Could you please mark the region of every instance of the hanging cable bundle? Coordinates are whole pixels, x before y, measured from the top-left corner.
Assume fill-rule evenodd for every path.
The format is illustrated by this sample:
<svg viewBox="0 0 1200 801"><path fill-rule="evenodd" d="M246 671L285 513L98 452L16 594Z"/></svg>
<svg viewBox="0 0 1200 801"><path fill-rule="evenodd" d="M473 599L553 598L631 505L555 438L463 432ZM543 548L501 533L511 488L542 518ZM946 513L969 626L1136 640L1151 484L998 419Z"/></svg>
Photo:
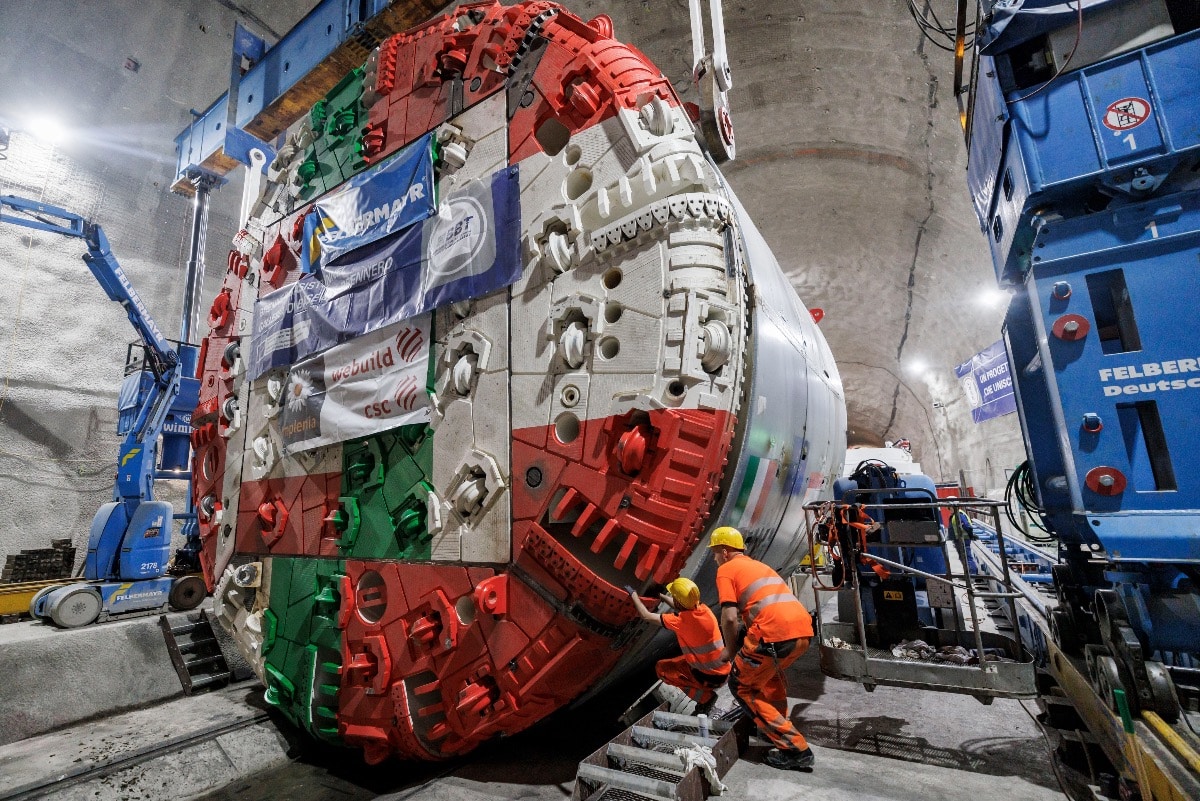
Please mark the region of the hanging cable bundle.
<svg viewBox="0 0 1200 801"><path fill-rule="evenodd" d="M1019 506L1030 513L1029 520L1033 527L1045 532L1047 536L1041 536L1028 532L1024 532L1030 541L1039 544L1048 544L1056 541L1045 521L1046 511L1040 507L1037 501L1035 480L1030 463L1027 459L1019 465L1010 477L1005 488L1006 515L1011 524L1019 531L1023 530L1013 511L1014 499Z"/></svg>
<svg viewBox="0 0 1200 801"><path fill-rule="evenodd" d="M869 459L859 463L849 477L860 490L871 489L883 489L899 487L901 483L896 469L879 460Z"/></svg>
<svg viewBox="0 0 1200 801"><path fill-rule="evenodd" d="M957 35L955 29L942 24L932 7L927 7L927 14L917 7L915 0L907 0L908 11L918 26L924 38L940 49L950 52L955 52ZM966 41L965 46L968 50L974 47L975 24L965 26Z"/></svg>
<svg viewBox="0 0 1200 801"><path fill-rule="evenodd" d="M862 564L870 567L881 580L889 578L890 574L886 567L867 554L868 545L867 540L868 534L878 531L879 526L866 512L863 504L838 504L830 506L818 520L817 529L818 536L828 549L833 567L831 576L834 585L831 589L840 588L845 580L847 564Z"/></svg>

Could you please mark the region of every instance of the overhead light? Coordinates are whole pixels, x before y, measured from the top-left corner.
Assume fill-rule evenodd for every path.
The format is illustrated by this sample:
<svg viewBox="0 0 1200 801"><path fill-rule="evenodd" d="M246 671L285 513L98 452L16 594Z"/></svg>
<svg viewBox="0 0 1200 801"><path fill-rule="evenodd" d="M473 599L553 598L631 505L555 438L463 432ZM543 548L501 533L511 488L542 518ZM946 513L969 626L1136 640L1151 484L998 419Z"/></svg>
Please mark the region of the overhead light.
<svg viewBox="0 0 1200 801"><path fill-rule="evenodd" d="M1011 297L1010 293L997 287L991 287L982 290L976 298L977 305L987 308L999 308L1008 302Z"/></svg>
<svg viewBox="0 0 1200 801"><path fill-rule="evenodd" d="M52 116L44 114L36 114L28 116L22 126L25 131L35 138L48 144L55 145L61 144L68 137L68 130L61 121Z"/></svg>
<svg viewBox="0 0 1200 801"><path fill-rule="evenodd" d="M923 358L915 357L907 362L905 365L905 369L908 373L919 375L925 373L929 366L927 362Z"/></svg>

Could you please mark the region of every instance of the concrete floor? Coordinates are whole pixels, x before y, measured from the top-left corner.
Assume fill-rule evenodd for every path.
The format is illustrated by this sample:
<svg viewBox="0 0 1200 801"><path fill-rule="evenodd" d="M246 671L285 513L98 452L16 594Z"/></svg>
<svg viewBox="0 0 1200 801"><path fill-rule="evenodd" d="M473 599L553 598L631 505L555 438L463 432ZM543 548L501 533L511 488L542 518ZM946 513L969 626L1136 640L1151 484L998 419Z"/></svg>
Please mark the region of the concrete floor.
<svg viewBox="0 0 1200 801"><path fill-rule="evenodd" d="M987 707L968 697L882 687L869 694L856 685L822 677L814 650L793 665L790 677L794 718L813 746L818 759L813 773L783 772L759 763L767 747L755 738L745 757L727 774L728 798L776 801L786 799L930 801L985 797L990 801L1049 801L1063 797L1054 777L1043 737L1017 701L999 700ZM241 781L202 797L206 801L243 801L345 799L349 801L419 799L470 801L489 799L562 799L570 796L577 763L616 732L609 725L625 704L605 697L574 712L561 715L530 732L486 746L463 760L440 765L393 763L365 767L355 754L309 752L287 766Z"/></svg>
<svg viewBox="0 0 1200 801"><path fill-rule="evenodd" d="M517 736L489 744L462 759L440 764L387 762L376 766L364 765L359 752L322 748L303 740L262 702L262 688L253 682L198 696L178 697L179 687L153 693L177 697L154 704L151 696L138 700L145 708L119 714L105 714L0 747L0 801L65 775L69 781L37 796L62 799L162 801L198 798L208 801L299 801L389 799L554 799L570 797L578 762L618 733L617 717L653 678L647 673ZM934 801L978 796L993 801L1048 801L1061 796L1042 735L1018 702L999 699L987 707L970 697L884 687L868 694L857 685L822 676L815 647L792 667L789 677L793 717L818 756L813 773L781 772L760 763L768 746L754 738L746 755L726 776L730 798L760 801L797 798ZM121 644L142 629L157 630L153 618L147 618L65 632L36 624L0 626L0 654L32 655L43 642L95 653L88 666L56 659L50 651L26 662L53 674L63 686L78 687L82 682L111 687L96 676L139 676L137 669L110 669ZM0 693L0 710L11 712L21 693ZM86 645L97 632L117 645L107 648ZM37 706L53 708L48 681ZM28 676L7 687L32 687ZM101 772L81 780L70 778L98 768ZM146 666L167 669L156 655ZM826 615L832 617L835 600L829 597Z"/></svg>

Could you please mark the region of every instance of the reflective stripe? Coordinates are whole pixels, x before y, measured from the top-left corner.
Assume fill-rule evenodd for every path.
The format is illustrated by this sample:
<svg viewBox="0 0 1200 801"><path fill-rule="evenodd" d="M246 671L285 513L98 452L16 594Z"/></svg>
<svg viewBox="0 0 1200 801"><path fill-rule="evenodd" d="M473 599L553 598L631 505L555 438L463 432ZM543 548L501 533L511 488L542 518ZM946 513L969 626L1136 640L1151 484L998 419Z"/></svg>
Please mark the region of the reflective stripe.
<svg viewBox="0 0 1200 801"><path fill-rule="evenodd" d="M688 663L697 669L712 672L728 665L729 663L719 658L705 662L696 662L692 661Z"/></svg>
<svg viewBox="0 0 1200 801"><path fill-rule="evenodd" d="M712 643L702 646L698 646L694 647L681 645L681 650L686 654L693 654L699 656L704 656L714 652L718 652L723 649L723 643L714 640Z"/></svg>
<svg viewBox="0 0 1200 801"><path fill-rule="evenodd" d="M775 576L767 576L756 580L751 583L743 590L738 599L737 603L740 608L744 608L751 597L760 590L772 584L778 584L786 588L787 586L781 579Z"/></svg>
<svg viewBox="0 0 1200 801"><path fill-rule="evenodd" d="M715 640L707 645L694 647L686 646L681 643L681 650L691 666L701 670L711 671L720 669L729 664L718 656L723 649L723 642ZM706 658L716 654L718 658L712 659Z"/></svg>
<svg viewBox="0 0 1200 801"><path fill-rule="evenodd" d="M746 615L748 623L752 623L765 608L775 603L784 602L794 602L799 603L791 592L787 592L781 593L765 597L754 603L747 611Z"/></svg>

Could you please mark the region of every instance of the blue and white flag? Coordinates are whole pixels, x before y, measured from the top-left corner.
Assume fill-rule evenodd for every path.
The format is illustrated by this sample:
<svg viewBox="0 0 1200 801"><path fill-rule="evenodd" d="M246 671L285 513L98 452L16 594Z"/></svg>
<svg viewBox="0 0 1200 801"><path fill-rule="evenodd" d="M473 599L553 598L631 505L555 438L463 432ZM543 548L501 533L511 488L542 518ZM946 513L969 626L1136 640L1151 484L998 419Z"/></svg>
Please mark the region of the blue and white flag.
<svg viewBox="0 0 1200 801"><path fill-rule="evenodd" d="M344 254L408 227L432 215L435 209L433 179L432 134L427 134L403 148L382 163L352 178L336 191L316 202L305 219L303 244L307 272L316 272L324 265Z"/></svg>
<svg viewBox="0 0 1200 801"><path fill-rule="evenodd" d="M971 407L975 424L1016 411L1016 402L1005 344L1001 339L954 369Z"/></svg>
<svg viewBox="0 0 1200 801"><path fill-rule="evenodd" d="M512 284L520 276L520 192L518 166L509 166L482 180L475 180L446 198L437 214L416 225L394 233L327 263L317 275L305 275L295 284L260 298L256 304L250 365L252 379L272 368L295 364L299 360L356 337L453 302L479 297Z"/></svg>

